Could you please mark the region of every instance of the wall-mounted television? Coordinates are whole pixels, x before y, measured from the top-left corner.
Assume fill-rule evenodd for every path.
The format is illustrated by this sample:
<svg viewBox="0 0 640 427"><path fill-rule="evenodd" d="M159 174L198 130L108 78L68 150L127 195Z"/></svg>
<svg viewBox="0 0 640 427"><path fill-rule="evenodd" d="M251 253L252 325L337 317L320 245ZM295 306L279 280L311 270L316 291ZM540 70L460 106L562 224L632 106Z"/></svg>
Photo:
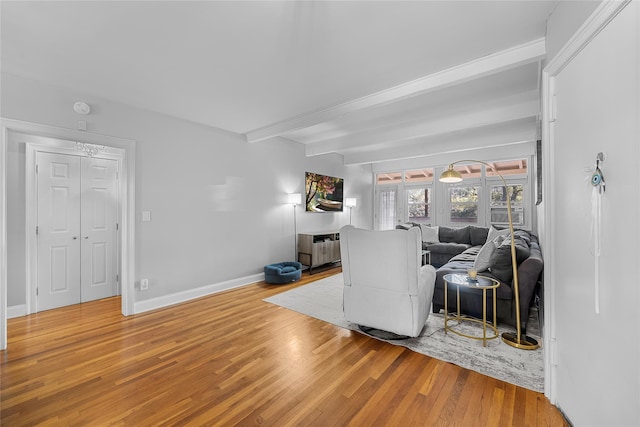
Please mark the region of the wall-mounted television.
<svg viewBox="0 0 640 427"><path fill-rule="evenodd" d="M305 199L306 211L311 212L343 212L343 179L315 173L305 172L305 183L306 195Z"/></svg>

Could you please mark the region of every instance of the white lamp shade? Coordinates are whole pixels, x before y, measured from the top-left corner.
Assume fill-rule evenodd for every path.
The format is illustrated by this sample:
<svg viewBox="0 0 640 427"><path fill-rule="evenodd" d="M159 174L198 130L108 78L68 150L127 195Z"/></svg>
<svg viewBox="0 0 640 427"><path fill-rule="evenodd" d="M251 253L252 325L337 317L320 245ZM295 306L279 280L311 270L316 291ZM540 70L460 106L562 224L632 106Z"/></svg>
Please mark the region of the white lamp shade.
<svg viewBox="0 0 640 427"><path fill-rule="evenodd" d="M357 199L355 198L346 198L345 201L345 206L348 207L355 207L357 204Z"/></svg>
<svg viewBox="0 0 640 427"><path fill-rule="evenodd" d="M289 193L288 196L288 204L297 205L301 204L302 198L302 197L301 193Z"/></svg>

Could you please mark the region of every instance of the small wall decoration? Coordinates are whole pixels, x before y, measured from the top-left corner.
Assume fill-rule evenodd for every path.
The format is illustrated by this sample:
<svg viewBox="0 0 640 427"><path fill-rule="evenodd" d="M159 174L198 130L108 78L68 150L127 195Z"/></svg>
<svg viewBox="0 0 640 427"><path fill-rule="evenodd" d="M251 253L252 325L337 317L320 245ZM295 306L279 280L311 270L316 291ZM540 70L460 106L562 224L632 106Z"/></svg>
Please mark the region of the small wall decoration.
<svg viewBox="0 0 640 427"><path fill-rule="evenodd" d="M589 178L592 187L591 198L592 210L591 238L593 246L594 263L595 301L595 313L600 314L599 295L599 278L600 274L599 269L602 241L601 229L602 217L602 196L605 192L606 188L603 174L600 168L600 164L604 161L604 154L601 152L596 155L596 165L594 170L591 174Z"/></svg>
<svg viewBox="0 0 640 427"><path fill-rule="evenodd" d="M343 212L343 179L315 173L305 172L305 183L306 195L305 199L306 211L311 212Z"/></svg>

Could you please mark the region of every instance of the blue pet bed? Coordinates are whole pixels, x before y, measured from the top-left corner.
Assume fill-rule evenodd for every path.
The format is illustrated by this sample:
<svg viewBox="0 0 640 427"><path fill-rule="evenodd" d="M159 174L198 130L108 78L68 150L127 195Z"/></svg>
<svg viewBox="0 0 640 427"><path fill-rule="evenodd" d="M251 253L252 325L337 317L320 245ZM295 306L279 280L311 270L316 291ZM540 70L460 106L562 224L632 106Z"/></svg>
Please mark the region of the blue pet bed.
<svg viewBox="0 0 640 427"><path fill-rule="evenodd" d="M282 284L296 281L300 279L302 271L302 264L298 262L287 262L289 261L268 265L264 267L265 281L266 283L277 284Z"/></svg>

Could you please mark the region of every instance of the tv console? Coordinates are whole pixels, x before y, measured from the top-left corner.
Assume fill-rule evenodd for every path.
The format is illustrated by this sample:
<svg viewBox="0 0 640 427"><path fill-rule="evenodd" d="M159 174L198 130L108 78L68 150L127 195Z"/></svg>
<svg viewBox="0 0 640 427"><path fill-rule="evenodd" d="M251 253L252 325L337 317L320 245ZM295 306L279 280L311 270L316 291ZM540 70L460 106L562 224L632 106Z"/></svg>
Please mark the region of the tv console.
<svg viewBox="0 0 640 427"><path fill-rule="evenodd" d="M316 233L298 233L298 261L304 265L308 266L311 275L314 267L320 266L340 261L340 236L339 232L320 232Z"/></svg>

